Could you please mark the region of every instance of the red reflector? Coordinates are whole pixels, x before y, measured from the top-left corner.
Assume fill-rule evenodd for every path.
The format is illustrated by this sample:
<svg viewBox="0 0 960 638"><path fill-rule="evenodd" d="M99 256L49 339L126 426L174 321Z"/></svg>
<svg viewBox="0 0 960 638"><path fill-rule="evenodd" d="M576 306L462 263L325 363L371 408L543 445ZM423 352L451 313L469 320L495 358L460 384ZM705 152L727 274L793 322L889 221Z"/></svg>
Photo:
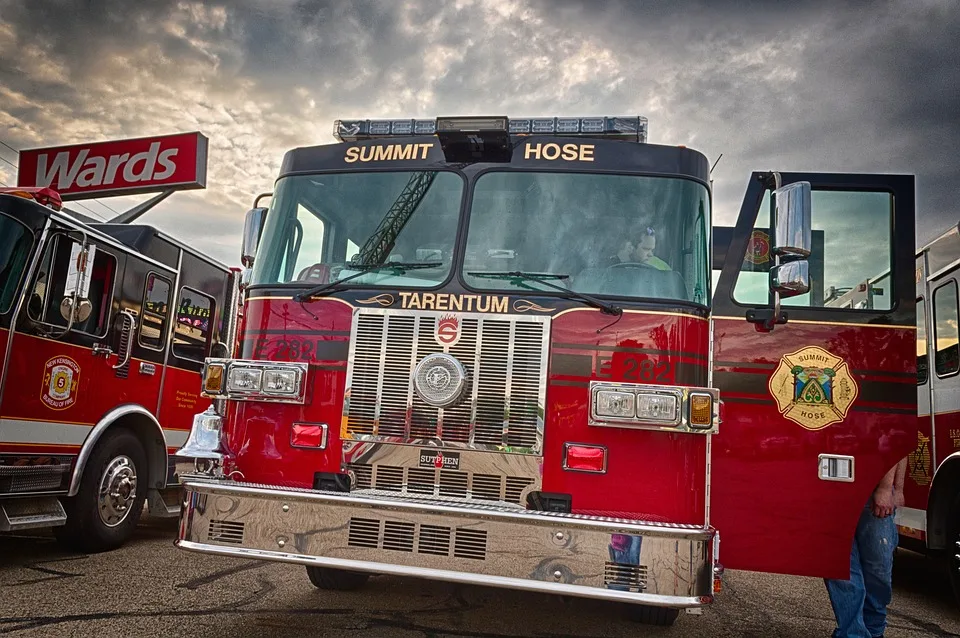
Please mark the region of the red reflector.
<svg viewBox="0 0 960 638"><path fill-rule="evenodd" d="M294 423L292 428L291 437L291 446L298 447L318 449L325 449L326 445L327 431L327 424L320 424Z"/></svg>
<svg viewBox="0 0 960 638"><path fill-rule="evenodd" d="M564 451L563 466L565 470L601 473L605 473L606 469L606 448L602 446L564 443Z"/></svg>

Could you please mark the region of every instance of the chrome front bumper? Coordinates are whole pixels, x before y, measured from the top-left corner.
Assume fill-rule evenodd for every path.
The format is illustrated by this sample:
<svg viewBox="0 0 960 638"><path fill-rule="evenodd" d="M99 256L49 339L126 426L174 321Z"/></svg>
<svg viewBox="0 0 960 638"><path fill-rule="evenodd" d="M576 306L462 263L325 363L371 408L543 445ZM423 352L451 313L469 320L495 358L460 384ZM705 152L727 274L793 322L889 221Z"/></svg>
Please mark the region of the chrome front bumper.
<svg viewBox="0 0 960 638"><path fill-rule="evenodd" d="M176 546L184 549L206 553L414 577L681 608L709 604L713 599L713 552L715 531L698 527L636 522L614 519L532 511L506 506L420 499L399 499L385 492L340 493L302 490L187 477L183 479L184 501Z"/></svg>

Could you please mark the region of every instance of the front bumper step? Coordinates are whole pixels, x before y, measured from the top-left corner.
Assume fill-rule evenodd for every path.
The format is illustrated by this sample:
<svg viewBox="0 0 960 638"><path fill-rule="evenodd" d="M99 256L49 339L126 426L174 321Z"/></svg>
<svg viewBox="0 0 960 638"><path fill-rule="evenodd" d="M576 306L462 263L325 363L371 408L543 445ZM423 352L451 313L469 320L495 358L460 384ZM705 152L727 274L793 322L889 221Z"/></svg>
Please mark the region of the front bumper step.
<svg viewBox="0 0 960 638"><path fill-rule="evenodd" d="M274 487L228 481L202 480L186 477L183 482L184 498L177 547L206 553L484 585L674 607L697 607L713 600L713 529L694 526L648 523L598 517L534 511L486 503L445 502L434 499L410 499L383 492L342 493Z"/></svg>
<svg viewBox="0 0 960 638"><path fill-rule="evenodd" d="M58 526L65 525L67 516L61 502L56 496L24 498L0 501L0 530L5 532Z"/></svg>

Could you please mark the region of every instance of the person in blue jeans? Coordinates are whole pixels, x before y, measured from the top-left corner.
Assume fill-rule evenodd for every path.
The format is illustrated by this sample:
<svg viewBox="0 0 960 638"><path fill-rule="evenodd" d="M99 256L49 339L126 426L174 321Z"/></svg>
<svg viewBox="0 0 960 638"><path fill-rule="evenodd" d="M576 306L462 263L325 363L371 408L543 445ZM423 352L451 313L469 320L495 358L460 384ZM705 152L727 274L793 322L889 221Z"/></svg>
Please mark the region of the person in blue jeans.
<svg viewBox="0 0 960 638"><path fill-rule="evenodd" d="M903 505L903 485L907 461L905 457L882 478L863 508L857 525L851 553L849 580L826 579L825 582L837 624L832 634L833 638L881 638L886 630L886 609L892 599L892 571L894 555L899 539L894 516L897 507Z"/></svg>

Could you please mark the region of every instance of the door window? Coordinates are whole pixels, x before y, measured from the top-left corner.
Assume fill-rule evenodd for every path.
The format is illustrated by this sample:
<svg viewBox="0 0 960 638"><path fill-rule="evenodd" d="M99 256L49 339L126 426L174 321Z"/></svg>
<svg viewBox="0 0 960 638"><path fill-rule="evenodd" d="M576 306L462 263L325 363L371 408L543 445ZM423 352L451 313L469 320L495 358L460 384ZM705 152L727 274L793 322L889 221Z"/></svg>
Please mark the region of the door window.
<svg viewBox="0 0 960 638"><path fill-rule="evenodd" d="M49 243L28 304L28 313L31 319L40 323L65 328L68 324L69 309L64 300L71 297L74 291L79 285L79 297L89 302L89 311L81 305L86 318L81 321L79 314L73 323L72 330L99 337L105 336L109 324L117 266L117 258L94 244L89 244L86 254L82 254L81 243L65 235L58 235ZM82 271L80 266L86 260L86 270Z"/></svg>
<svg viewBox="0 0 960 638"><path fill-rule="evenodd" d="M958 335L958 299L957 284L954 280L944 285L935 290L933 299L934 311L933 323L934 331L935 369L938 377L950 376L960 371L960 359L958 351L960 347L960 335Z"/></svg>
<svg viewBox="0 0 960 638"><path fill-rule="evenodd" d="M918 385L925 385L928 379L927 331L926 330L925 303L922 297L917 300L917 338L916 340Z"/></svg>
<svg viewBox="0 0 960 638"><path fill-rule="evenodd" d="M169 313L170 295L171 285L169 281L153 273L147 275L143 303L143 318L140 326L139 341L142 346L157 350L163 350L165 345Z"/></svg>
<svg viewBox="0 0 960 638"><path fill-rule="evenodd" d="M892 223L894 211L893 195L883 192L838 191L814 190L811 195L812 247L809 263L811 290L806 294L780 300L782 306L846 308L856 310L891 310L895 297L890 276L893 251ZM762 210L747 249L734 292L734 299L741 304L769 304L769 271L774 262L770 251L776 238L770 232L773 207L772 194L768 192L769 207L767 214Z"/></svg>
<svg viewBox="0 0 960 638"><path fill-rule="evenodd" d="M173 345L173 354L179 358L202 363L207 353L211 332L214 304L214 300L209 296L192 289L185 287L181 289L176 311L176 322Z"/></svg>

